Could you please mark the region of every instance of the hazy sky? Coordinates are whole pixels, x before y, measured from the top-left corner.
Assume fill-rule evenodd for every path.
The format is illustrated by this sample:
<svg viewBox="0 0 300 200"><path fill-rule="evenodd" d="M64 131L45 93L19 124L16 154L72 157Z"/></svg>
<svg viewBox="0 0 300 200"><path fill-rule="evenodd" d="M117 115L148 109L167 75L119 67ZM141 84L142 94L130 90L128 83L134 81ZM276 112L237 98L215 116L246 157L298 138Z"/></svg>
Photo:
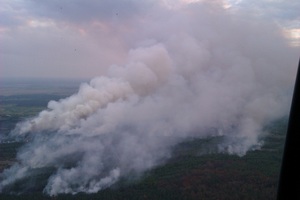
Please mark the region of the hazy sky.
<svg viewBox="0 0 300 200"><path fill-rule="evenodd" d="M154 40L159 42L163 35L163 29L167 29L167 27L160 27L159 23L165 20L175 24L177 13L186 12L183 7L194 6L200 3L205 3L206 0L117 0L92 0L88 1L82 0L69 1L65 0L0 0L0 77L49 77L90 78L104 74L112 64L122 64L126 62L128 51L140 45ZM255 20L264 20L268 23L274 23L281 27L283 34L290 39L290 45L299 46L300 30L300 1L296 0L219 0L211 1L217 8L213 12L221 12L225 10L234 16L234 12L242 12L255 16Z"/></svg>

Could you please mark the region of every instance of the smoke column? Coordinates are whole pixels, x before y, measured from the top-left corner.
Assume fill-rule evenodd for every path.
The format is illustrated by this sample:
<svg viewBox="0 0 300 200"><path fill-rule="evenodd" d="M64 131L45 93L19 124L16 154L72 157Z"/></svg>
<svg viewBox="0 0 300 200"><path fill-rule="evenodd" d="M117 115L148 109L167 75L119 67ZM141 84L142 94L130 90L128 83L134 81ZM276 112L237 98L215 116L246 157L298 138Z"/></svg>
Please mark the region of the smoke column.
<svg viewBox="0 0 300 200"><path fill-rule="evenodd" d="M222 135L225 139L218 146L218 151L243 156L248 150L257 149L263 144L263 126L273 120L286 115L290 106L291 94L296 68L297 58L293 50L289 48L277 28L265 22L254 22L251 17L236 13L228 13L220 7L215 5L197 4L158 15L166 20L144 18L146 22L137 24L138 29L133 36L138 41L128 53L127 64L110 66L106 76L96 77L88 83L83 83L76 94L58 101L49 101L47 109L39 113L36 117L17 124L16 128L10 133L10 137L19 139L26 138L30 140L18 153L17 158L18 162L1 174L0 191L17 181L28 178L34 170L48 168L53 170L43 191L50 195L65 193L75 194L79 192L94 193L115 183L122 177L141 173L166 161L171 155L171 147L190 138L204 138Z"/></svg>

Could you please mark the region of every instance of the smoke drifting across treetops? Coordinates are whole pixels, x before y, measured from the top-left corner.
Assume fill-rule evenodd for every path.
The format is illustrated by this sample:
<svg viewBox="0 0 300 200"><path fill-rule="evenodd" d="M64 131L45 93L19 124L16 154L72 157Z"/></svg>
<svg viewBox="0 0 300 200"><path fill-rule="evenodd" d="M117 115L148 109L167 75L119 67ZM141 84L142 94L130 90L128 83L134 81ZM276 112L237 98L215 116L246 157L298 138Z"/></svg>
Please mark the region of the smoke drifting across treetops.
<svg viewBox="0 0 300 200"><path fill-rule="evenodd" d="M122 177L143 172L162 163L171 156L171 147L189 138L204 138L221 135L225 138L218 146L218 151L233 154L243 155L249 150L259 148L263 143L263 126L270 121L288 114L295 75L297 59L294 51L287 46L278 29L266 22L259 22L248 16L236 13L229 13L220 6L202 3L169 10L167 14L156 13L158 17L145 16L144 23L139 23L133 38L137 39L136 45L128 54L127 64L110 66L106 76L95 77L88 83L83 83L76 94L64 99L49 102L48 108L35 117L19 123L9 136L11 137L31 139L17 154L18 162L1 174L0 191L17 181L29 177L33 170L43 168L51 168L53 172L47 182L44 192L50 195L56 195L60 193L70 193L75 194L79 192L94 193L115 183Z"/></svg>

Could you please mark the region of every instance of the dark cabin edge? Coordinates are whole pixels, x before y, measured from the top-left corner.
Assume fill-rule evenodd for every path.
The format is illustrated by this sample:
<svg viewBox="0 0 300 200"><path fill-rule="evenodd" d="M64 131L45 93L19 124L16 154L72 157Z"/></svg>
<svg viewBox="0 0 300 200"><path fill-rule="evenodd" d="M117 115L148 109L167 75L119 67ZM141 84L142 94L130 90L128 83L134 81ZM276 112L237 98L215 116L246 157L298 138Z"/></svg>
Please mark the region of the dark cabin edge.
<svg viewBox="0 0 300 200"><path fill-rule="evenodd" d="M277 193L277 200L300 200L300 58L299 60L297 74L294 89L293 97L290 111L287 131L284 149L281 166L281 171L280 171L278 188Z"/></svg>

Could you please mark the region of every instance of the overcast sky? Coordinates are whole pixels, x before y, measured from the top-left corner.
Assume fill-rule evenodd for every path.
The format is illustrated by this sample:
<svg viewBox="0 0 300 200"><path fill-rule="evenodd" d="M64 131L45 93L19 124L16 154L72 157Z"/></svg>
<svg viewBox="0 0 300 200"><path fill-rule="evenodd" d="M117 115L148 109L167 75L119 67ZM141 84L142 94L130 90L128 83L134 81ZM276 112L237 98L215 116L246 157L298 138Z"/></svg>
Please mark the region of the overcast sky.
<svg viewBox="0 0 300 200"><path fill-rule="evenodd" d="M174 29L174 23L182 18L178 17L180 12L182 17L187 12L185 8L209 2L206 0L122 0L42 0L0 0L0 77L48 77L71 78L90 78L105 74L110 65L116 64L120 65L126 62L128 51L137 47L142 44L149 43L167 38L163 30L167 30L169 22ZM274 24L280 27L283 35L289 39L289 44L295 48L299 48L300 30L300 0L218 0L212 1L215 7L212 12L228 12L234 17L236 13L246 13L255 19L263 21L267 24Z"/></svg>

